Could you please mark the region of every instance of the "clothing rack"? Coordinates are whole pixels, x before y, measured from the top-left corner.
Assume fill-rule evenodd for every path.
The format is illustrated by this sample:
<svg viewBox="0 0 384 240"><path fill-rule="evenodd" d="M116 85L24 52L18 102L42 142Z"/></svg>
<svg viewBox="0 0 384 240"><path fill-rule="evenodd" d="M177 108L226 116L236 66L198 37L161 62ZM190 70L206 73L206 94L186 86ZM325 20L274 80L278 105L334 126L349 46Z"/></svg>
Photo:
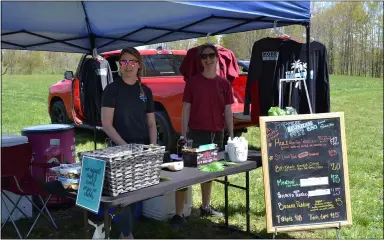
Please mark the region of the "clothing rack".
<svg viewBox="0 0 384 240"><path fill-rule="evenodd" d="M289 97L289 101L288 105L290 106L291 104L292 86L292 85L294 82L296 86L294 87L301 87L301 82L303 82L305 90L309 108L311 114L313 113L312 111L312 107L309 96L307 87L306 80L305 78L286 78L284 79L280 79L279 84L279 108L283 108L282 97L282 85L285 81L286 82L290 84Z"/></svg>

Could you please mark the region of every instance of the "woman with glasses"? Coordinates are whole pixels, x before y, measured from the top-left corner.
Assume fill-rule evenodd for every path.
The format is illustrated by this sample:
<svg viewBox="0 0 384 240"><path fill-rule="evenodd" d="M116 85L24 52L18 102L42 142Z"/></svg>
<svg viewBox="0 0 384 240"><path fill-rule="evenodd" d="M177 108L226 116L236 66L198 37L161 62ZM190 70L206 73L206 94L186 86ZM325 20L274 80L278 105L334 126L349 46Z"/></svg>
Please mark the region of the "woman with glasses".
<svg viewBox="0 0 384 240"><path fill-rule="evenodd" d="M121 51L119 59L120 67L119 77L115 78L114 82L108 85L103 92L102 101L102 122L103 130L111 140L110 145L114 146L119 145L123 145L132 143L141 144L157 144L157 134L154 110L154 105L152 91L141 83L141 76L144 64L140 54L135 48L126 48ZM117 215L117 223L121 232L121 238L133 238L132 231L132 225L136 204L131 204L120 211Z"/></svg>
<svg viewBox="0 0 384 240"><path fill-rule="evenodd" d="M230 137L233 138L233 116L231 106L234 103L231 84L228 80L217 75L217 69L219 58L218 51L214 45L210 44L205 44L200 47L200 59L203 67L203 71L195 75L187 81L184 91L183 101L182 124L182 134L184 138L193 140L193 147L197 147L201 145L213 143L217 144L219 148L223 148L224 130L226 126ZM206 216L223 217L222 213L214 209L210 204L212 182L201 183L202 197L202 205L200 209L201 216ZM182 214L184 205L185 189L176 192L176 215L172 218L171 223L174 228L180 228L186 223Z"/></svg>

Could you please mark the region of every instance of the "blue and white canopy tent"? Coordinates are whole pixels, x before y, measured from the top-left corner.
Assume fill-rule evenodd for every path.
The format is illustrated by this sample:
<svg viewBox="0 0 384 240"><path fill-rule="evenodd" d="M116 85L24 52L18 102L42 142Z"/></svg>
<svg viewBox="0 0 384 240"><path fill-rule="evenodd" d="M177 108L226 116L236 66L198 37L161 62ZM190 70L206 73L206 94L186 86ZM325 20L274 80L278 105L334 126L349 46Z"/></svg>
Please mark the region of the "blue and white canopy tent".
<svg viewBox="0 0 384 240"><path fill-rule="evenodd" d="M2 38L1 45L2 49L7 49L91 53L95 47L100 52L119 49L124 47L145 45L201 37L211 35L225 34L270 28L274 26L275 20L278 27L299 24L307 27L307 40L309 39L310 1L286 2L279 2L275 1L265 2L228 1L184 2L160 1L156 2L136 1L113 1L42 1L38 2L22 1L2 1L1 5L2 11L1 34Z"/></svg>
<svg viewBox="0 0 384 240"><path fill-rule="evenodd" d="M189 2L159 1L155 2L137 1L44 1L35 2L29 1L2 1L1 6L2 11L1 32L1 49L67 52L92 54L95 49L100 52L172 41L196 38L200 37L234 33L292 25L302 25L306 27L306 42L310 43L310 1L289 1L285 2L271 1L211 1L201 2L195 1ZM309 44L307 44L307 57L309 60ZM96 150L96 140L94 139L95 148Z"/></svg>

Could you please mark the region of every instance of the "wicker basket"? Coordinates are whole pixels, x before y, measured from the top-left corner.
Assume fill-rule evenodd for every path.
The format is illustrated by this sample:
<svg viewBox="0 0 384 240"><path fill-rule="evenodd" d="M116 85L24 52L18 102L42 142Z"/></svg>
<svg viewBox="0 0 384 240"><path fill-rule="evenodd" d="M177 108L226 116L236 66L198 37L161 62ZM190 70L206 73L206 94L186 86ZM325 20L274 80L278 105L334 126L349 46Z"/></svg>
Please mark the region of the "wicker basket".
<svg viewBox="0 0 384 240"><path fill-rule="evenodd" d="M103 195L116 196L120 194L136 190L158 184L160 181L160 176L161 166L165 151L165 146L153 146L137 144L127 144L129 145L110 147L93 151L79 153L79 158L82 159L82 156L87 156L106 161L105 180L104 178Z"/></svg>

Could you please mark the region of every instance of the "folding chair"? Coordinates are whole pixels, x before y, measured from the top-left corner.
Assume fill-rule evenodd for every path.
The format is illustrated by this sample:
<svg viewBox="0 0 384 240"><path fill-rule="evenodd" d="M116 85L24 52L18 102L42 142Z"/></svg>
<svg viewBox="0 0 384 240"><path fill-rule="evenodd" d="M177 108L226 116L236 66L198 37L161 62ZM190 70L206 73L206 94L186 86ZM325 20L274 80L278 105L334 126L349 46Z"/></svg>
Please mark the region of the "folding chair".
<svg viewBox="0 0 384 240"><path fill-rule="evenodd" d="M8 217L2 226L1 230L10 219L20 239L23 238L12 216L13 212L17 209L26 217L28 216L18 206L20 201L24 196L30 203L31 201L33 207L37 209L39 212L28 232L26 236L27 239L39 219L41 214L52 224L55 229L57 227L46 205L51 197L50 193L45 201L41 196L44 192L42 190L42 183L35 179L31 175L30 168L32 156L32 150L30 144L27 144L19 145L8 147L3 147L1 154L1 191L2 197L1 199L5 206L5 209L8 214ZM45 170L58 165L59 164L50 164L46 163L38 164L34 163L33 166L41 167ZM43 207L39 208L28 196L36 196L41 202ZM9 197L5 191L11 192L20 196L15 203L10 197ZM13 206L7 206L4 197L8 199Z"/></svg>

